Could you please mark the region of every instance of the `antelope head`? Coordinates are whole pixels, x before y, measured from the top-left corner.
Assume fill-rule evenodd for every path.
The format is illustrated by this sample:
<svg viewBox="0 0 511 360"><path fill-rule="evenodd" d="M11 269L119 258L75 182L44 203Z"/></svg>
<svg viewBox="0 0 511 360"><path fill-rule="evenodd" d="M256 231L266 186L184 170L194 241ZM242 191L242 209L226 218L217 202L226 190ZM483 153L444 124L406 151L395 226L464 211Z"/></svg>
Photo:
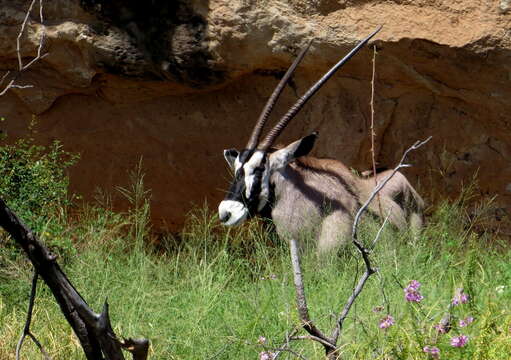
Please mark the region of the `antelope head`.
<svg viewBox="0 0 511 360"><path fill-rule="evenodd" d="M224 199L219 205L219 219L224 225L231 226L237 225L261 211L268 203L270 196L270 178L273 173L283 168L296 158L306 155L311 151L317 136L315 132L279 150L269 153L269 149L290 121L306 103L334 73L364 46L381 28L380 27L363 40L342 59L337 63L301 97L297 101L269 132L262 142L259 142L261 133L273 107L292 74L307 52L311 43L301 51L279 83L268 100L254 128L250 138L244 150L239 151L235 149L224 150L224 157L234 173L234 178Z"/></svg>

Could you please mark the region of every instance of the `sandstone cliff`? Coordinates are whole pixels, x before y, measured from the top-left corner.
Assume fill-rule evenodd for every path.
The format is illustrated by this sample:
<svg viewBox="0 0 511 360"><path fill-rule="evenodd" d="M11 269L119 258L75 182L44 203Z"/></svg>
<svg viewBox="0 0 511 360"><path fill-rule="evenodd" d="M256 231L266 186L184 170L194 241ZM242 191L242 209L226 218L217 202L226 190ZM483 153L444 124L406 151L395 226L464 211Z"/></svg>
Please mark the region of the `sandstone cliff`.
<svg viewBox="0 0 511 360"><path fill-rule="evenodd" d="M82 158L71 174L72 189L88 196L98 187L112 190L117 185L127 185L126 173L143 157L148 185L152 190L154 219L177 231L190 207L207 199L212 208L221 197L230 177L221 153L224 148L243 146L260 109L281 75L302 46L314 38L314 45L274 111L274 119L284 112L320 75L359 40L379 25L385 26L372 43L377 46L376 117L377 160L380 166L392 166L411 143L433 134L433 140L409 160L416 165L405 173L431 201L455 193L477 173L482 196L498 195L495 217L507 222L511 207L511 6L510 0L217 0L161 1L50 0L44 2L44 27L37 21L36 8L22 41L22 53L28 58L36 53L40 34L46 32L45 50L50 54L17 81L35 85L29 89L13 89L0 99L0 115L8 120L2 125L13 138L23 133L33 113L38 116L40 142L61 139L68 150L82 153ZM357 170L369 169L369 104L372 49L363 50L323 88L292 123L281 139L287 141L319 129L320 137L314 154L340 159ZM0 0L0 71L16 67L16 37L29 1Z"/></svg>

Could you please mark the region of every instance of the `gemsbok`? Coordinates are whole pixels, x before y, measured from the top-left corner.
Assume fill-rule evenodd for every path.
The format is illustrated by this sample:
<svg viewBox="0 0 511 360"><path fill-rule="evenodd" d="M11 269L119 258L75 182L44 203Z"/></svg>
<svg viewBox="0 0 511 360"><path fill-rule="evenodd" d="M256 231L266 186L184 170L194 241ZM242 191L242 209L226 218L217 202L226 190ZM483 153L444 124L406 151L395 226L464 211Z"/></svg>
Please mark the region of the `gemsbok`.
<svg viewBox="0 0 511 360"><path fill-rule="evenodd" d="M280 238L300 239L304 234L312 235L317 241L317 252L325 252L338 247L351 238L351 230L355 214L361 205L368 199L376 180L382 180L390 171L380 173L370 177L363 178L356 175L340 161L331 159L323 159L307 156L319 135L315 132L280 149L273 149L272 145L290 121L327 80L381 29L378 29L362 41L337 63L300 98L268 133L261 143L259 139L266 121L274 105L290 77L310 46L310 44L302 50L281 80L268 100L255 126L245 149L239 152L234 149L224 150L224 156L234 173L234 179L224 199L219 205L219 219L224 225L234 226L257 214L270 214ZM370 213L380 217L389 217L389 221L399 229L410 228L417 232L422 226L423 200L402 174L397 172L380 192L379 199L372 202L369 206Z"/></svg>

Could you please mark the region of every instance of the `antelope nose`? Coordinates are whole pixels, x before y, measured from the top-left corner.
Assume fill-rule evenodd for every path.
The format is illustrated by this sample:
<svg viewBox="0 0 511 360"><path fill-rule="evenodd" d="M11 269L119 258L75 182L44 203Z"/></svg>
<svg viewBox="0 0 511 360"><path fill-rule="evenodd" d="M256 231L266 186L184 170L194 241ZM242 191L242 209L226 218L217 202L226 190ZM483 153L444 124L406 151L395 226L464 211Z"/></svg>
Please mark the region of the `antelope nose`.
<svg viewBox="0 0 511 360"><path fill-rule="evenodd" d="M231 213L226 211L223 211L219 213L219 218L222 223L224 223L228 221L231 216Z"/></svg>

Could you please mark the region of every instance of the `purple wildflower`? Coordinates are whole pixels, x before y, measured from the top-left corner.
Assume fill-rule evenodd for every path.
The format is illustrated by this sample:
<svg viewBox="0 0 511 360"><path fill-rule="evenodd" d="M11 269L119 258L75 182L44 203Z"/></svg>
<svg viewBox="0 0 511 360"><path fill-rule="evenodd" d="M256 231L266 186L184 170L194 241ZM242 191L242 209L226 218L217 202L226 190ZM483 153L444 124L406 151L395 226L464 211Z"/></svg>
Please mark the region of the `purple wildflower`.
<svg viewBox="0 0 511 360"><path fill-rule="evenodd" d="M426 345L423 349L424 352L428 354L433 358L435 359L439 359L440 353L440 351L438 347Z"/></svg>
<svg viewBox="0 0 511 360"><path fill-rule="evenodd" d="M267 340L264 336L259 336L258 341L259 344L265 344Z"/></svg>
<svg viewBox="0 0 511 360"><path fill-rule="evenodd" d="M421 285L421 283L416 280L412 280L405 289L405 293L406 291L410 291L412 290L417 292Z"/></svg>
<svg viewBox="0 0 511 360"><path fill-rule="evenodd" d="M411 291L405 293L405 299L410 302L420 302L424 297L417 291Z"/></svg>
<svg viewBox="0 0 511 360"><path fill-rule="evenodd" d="M469 300L469 295L465 293L464 292L462 288L458 288L460 289L457 289L454 297L452 300L452 304L455 305L464 304L468 302Z"/></svg>
<svg viewBox="0 0 511 360"><path fill-rule="evenodd" d="M275 357L275 353L274 353L270 351L264 351L259 353L259 360L273 360Z"/></svg>
<svg viewBox="0 0 511 360"><path fill-rule="evenodd" d="M441 334L445 334L447 331L446 327L442 324L436 324L438 325L434 325L434 327L437 331L437 332Z"/></svg>
<svg viewBox="0 0 511 360"><path fill-rule="evenodd" d="M393 325L394 325L394 320L392 316L390 315L388 315L386 316L380 320L379 327L381 329L386 329Z"/></svg>
<svg viewBox="0 0 511 360"><path fill-rule="evenodd" d="M459 322L459 327L465 327L469 325L469 324L473 322L474 318L470 316L469 316L464 319L461 319Z"/></svg>
<svg viewBox="0 0 511 360"><path fill-rule="evenodd" d="M468 336L464 335L459 335L461 336L451 338L451 342L450 342L453 347L462 347L466 345L469 339Z"/></svg>
<svg viewBox="0 0 511 360"><path fill-rule="evenodd" d="M419 302L424 298L420 293L418 289L420 288L421 284L421 283L416 280L412 280L404 290L405 294L405 299L410 302Z"/></svg>

